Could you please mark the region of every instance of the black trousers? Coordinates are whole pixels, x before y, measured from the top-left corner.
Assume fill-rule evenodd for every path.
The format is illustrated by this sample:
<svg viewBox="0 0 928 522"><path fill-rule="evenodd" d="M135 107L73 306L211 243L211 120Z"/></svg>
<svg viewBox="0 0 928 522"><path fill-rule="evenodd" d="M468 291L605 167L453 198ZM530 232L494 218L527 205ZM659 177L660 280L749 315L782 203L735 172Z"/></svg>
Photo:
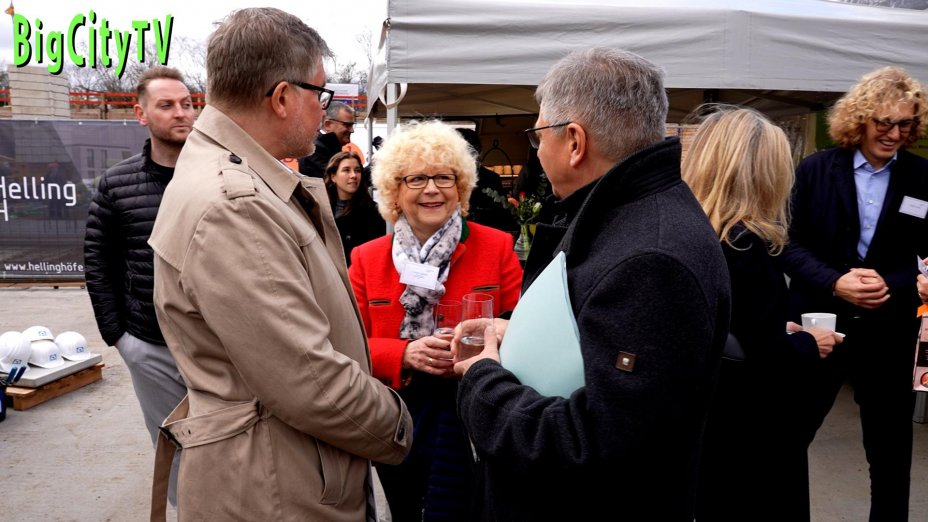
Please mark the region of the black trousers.
<svg viewBox="0 0 928 522"><path fill-rule="evenodd" d="M809 445L833 405L838 393L847 379L854 391L854 400L859 405L864 447L868 463L871 483L870 522L908 521L908 512L913 433L912 424L915 396L912 390L912 380L917 332L917 322L913 311L911 324L901 320L891 327L865 318L852 319L841 326L847 335L844 342L809 373L806 419L806 441Z"/></svg>

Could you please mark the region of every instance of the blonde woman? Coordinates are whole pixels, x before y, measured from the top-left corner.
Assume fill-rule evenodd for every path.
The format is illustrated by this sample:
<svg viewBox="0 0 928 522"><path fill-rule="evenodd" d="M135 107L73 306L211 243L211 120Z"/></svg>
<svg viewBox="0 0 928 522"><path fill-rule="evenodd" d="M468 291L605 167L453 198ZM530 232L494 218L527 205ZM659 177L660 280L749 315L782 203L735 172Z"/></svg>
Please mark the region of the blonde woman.
<svg viewBox="0 0 928 522"><path fill-rule="evenodd" d="M719 106L702 122L682 167L684 180L689 184L719 236L731 278L732 298L731 334L739 341L745 355L742 361L723 360L719 383L707 422L697 494L697 520L779 520L800 521L809 519L806 449L790 419L790 409L797 404L803 368L829 353L840 337L830 331L818 329L787 335L787 286L777 258L787 242L788 212L787 203L794 177L789 145L784 132L754 110Z"/></svg>
<svg viewBox="0 0 928 522"><path fill-rule="evenodd" d="M518 299L522 273L510 234L465 220L470 195L476 183L476 164L472 149L454 128L439 121L408 124L386 141L373 166L372 179L378 191L380 215L394 224L394 233L360 245L352 251L349 275L369 340L373 375L399 392L414 419L413 449L401 465L378 465L378 471L394 520L468 520L474 479L471 449L455 409L457 382L452 367L450 340L435 335L432 314L435 303L460 300L466 293L479 292L493 295L495 316L513 310ZM433 275L428 281L413 281L401 276L416 266L430 265Z"/></svg>

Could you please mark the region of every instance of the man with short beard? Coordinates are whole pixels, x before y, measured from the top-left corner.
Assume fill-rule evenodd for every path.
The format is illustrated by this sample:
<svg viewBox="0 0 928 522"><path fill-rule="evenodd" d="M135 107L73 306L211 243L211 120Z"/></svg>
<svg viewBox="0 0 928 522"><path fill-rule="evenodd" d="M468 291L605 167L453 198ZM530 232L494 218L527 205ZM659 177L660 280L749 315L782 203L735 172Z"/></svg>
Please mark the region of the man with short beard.
<svg viewBox="0 0 928 522"><path fill-rule="evenodd" d="M164 519L164 481L172 444L183 447L177 508L178 520L266 521L289 520L359 521L375 519L370 461L401 463L412 442L412 421L402 400L371 375L371 361L364 328L347 275L344 254L323 181L294 173L280 161L307 154L334 92L325 88L323 61L330 51L318 33L295 16L273 8L249 8L233 12L210 36L207 51L208 101L178 161L175 179L168 189L150 241L155 253L155 305L170 349L189 388L188 396L164 422L154 471L152 519Z"/></svg>
<svg viewBox="0 0 928 522"><path fill-rule="evenodd" d="M186 394L186 388L158 325L153 302L153 252L147 243L166 187L173 177L175 164L193 124L195 114L190 93L179 71L164 66L148 69L140 78L137 89L138 102L133 108L140 124L148 128L150 136L140 153L110 168L101 179L89 210L84 247L86 284L101 336L108 345L115 345L128 368L147 428L154 444L160 424ZM172 479L170 502L175 503L174 483ZM176 478L177 466L176 460L172 470L172 478Z"/></svg>

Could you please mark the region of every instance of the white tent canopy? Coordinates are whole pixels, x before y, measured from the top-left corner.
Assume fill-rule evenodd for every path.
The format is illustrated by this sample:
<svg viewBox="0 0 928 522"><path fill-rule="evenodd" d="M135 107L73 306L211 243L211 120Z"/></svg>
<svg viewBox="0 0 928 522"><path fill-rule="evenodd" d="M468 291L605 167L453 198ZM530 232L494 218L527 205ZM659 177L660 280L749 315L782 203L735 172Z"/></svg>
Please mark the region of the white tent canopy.
<svg viewBox="0 0 928 522"><path fill-rule="evenodd" d="M928 79L928 11L865 6L818 0L588 0L584 1L522 0L389 0L383 35L368 85L369 115L382 116L395 107L384 94L395 83L403 92L395 106L398 116L440 115L461 117L536 113L533 91L551 65L571 50L592 46L605 46L632 50L664 68L671 95L671 118L678 117L706 98L797 112L819 109L849 88L862 74L881 66L897 64L924 82Z"/></svg>

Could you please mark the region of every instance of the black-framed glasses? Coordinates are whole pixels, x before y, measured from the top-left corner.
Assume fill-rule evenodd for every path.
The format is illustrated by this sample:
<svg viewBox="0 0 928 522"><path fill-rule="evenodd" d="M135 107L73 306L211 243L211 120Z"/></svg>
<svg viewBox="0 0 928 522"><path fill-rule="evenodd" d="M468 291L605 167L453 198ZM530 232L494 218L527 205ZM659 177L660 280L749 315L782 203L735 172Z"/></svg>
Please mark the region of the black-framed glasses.
<svg viewBox="0 0 928 522"><path fill-rule="evenodd" d="M537 131L552 128L562 127L568 125L573 122L568 121L562 123L539 127L527 129L523 131L526 135L532 147L537 149L540 144L540 138Z"/></svg>
<svg viewBox="0 0 928 522"><path fill-rule="evenodd" d="M915 119L911 119L893 120L886 118L881 119L873 118L876 130L881 133L890 132L892 128L898 126L900 134L906 134L910 133L919 120Z"/></svg>
<svg viewBox="0 0 928 522"><path fill-rule="evenodd" d="M349 122L336 119L332 118L327 118L328 121L333 121L339 123L348 128L352 128L355 126L355 122Z"/></svg>
<svg viewBox="0 0 928 522"><path fill-rule="evenodd" d="M327 109L334 96L334 91L325 88L301 81L287 80L281 80L297 86L303 89L317 91L320 105L323 110ZM281 82L276 82L266 94L266 98L272 96L276 86Z"/></svg>
<svg viewBox="0 0 928 522"><path fill-rule="evenodd" d="M456 186L457 175L453 174L437 174L432 176L428 176L423 174L418 174L416 175L409 175L401 178L408 188L413 189L420 189L425 188L428 184L429 180L432 180L437 188L450 188Z"/></svg>

